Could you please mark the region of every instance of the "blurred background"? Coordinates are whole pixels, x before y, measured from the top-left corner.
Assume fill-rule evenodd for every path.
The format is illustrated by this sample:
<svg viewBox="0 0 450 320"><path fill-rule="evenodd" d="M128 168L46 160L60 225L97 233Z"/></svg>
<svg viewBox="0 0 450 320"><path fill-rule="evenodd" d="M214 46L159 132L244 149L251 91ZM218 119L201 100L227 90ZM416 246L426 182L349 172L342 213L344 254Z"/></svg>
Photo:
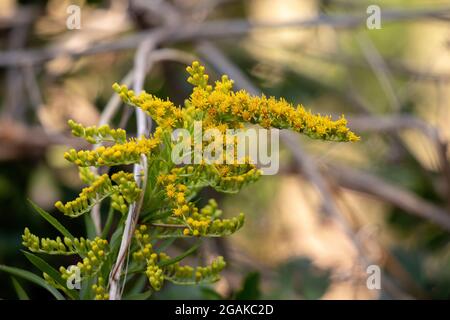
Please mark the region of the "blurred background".
<svg viewBox="0 0 450 320"><path fill-rule="evenodd" d="M30 208L27 198L56 215L54 201L74 198L82 187L76 168L64 160L62 153L70 147L86 147L80 139L71 138L66 122L69 118L87 125L109 122L113 126L126 125L130 133L135 129L130 109L121 105L111 89L112 82L133 84L133 70L137 48L149 43L145 91L181 104L189 93L185 68L194 59L201 59L213 80L227 72L238 88L279 97L322 114L346 115L350 128L362 137L361 142L349 144L315 141L295 135L282 136L280 170L278 176L266 176L237 195L214 194L208 190L203 196L214 196L230 217L242 211L248 215L243 229L229 238L205 241L202 255L224 255L229 264L221 281L209 287L169 286L153 298L323 299L450 299L450 167L448 145L450 134L450 1L428 0L263 0L241 1L234 0L38 1L0 0L0 263L35 271L21 253L21 235L26 225L39 236L54 236L54 230ZM381 270L381 290L369 290L366 285L368 265L378 265ZM0 299L17 299L10 277L0 272ZM379 28L368 28L366 19L374 13L366 11L371 4L381 9ZM71 220L62 217L62 222L76 234L84 234L83 219ZM21 281L34 298L49 298L37 288Z"/></svg>

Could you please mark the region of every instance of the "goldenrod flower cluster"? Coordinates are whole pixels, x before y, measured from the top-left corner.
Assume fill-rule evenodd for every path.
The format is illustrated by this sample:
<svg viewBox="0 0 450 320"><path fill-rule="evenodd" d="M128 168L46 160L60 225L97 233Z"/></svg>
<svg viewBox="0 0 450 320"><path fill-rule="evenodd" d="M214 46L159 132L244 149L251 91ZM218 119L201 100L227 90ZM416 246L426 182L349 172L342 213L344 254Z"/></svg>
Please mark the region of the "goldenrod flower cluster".
<svg viewBox="0 0 450 320"><path fill-rule="evenodd" d="M150 284L155 291L159 291L166 280L179 284L188 284L201 282L206 283L217 281L219 278L219 273L226 266L224 259L220 256L213 260L211 264L205 267L199 266L195 268L188 265L181 266L178 262L172 263L168 263L172 259L166 253L162 252L158 254L153 251L153 247L150 242L150 237L147 233L148 229L146 225L141 225L136 230L134 236L139 245L140 249L136 250L133 254L133 258L137 261L146 263L146 269L145 274L147 275Z"/></svg>
<svg viewBox="0 0 450 320"><path fill-rule="evenodd" d="M117 184L118 192L112 194L111 198L112 202L112 207L117 210L124 214L128 211L128 206L136 200L139 196L142 190L137 186L136 182L132 173L128 173L121 171L116 173L111 176L111 179Z"/></svg>
<svg viewBox="0 0 450 320"><path fill-rule="evenodd" d="M277 99L273 97L257 96L252 96L243 90L236 92L232 91L233 82L225 76L220 81L216 81L214 89L207 85L207 78L204 73L204 68L195 62L187 70L190 74L190 81L195 87L187 104L188 109L201 111L206 115L204 121L213 123L217 126L221 124L230 124L230 128L240 127L240 123L246 122L260 125L265 128L290 129L316 139L339 141L358 141L359 137L347 128L347 121L343 116L335 122L328 116L315 115L305 110L302 105L295 106L282 99Z"/></svg>
<svg viewBox="0 0 450 320"><path fill-rule="evenodd" d="M98 175L93 172L89 167L78 167L80 180L87 184L92 184L98 177Z"/></svg>
<svg viewBox="0 0 450 320"><path fill-rule="evenodd" d="M222 210L218 209L217 203L214 199L210 199L208 204L199 211L195 209L190 217L186 219L187 227L183 231L183 236L200 236L209 237L231 235L243 226L245 218L245 215L242 213L235 217L228 219L218 219L222 214Z"/></svg>
<svg viewBox="0 0 450 320"><path fill-rule="evenodd" d="M205 279L211 278L215 278L224 268L226 264L223 257L221 256L218 257L212 261L210 265L203 267L200 266L196 268L195 277L196 282L199 282Z"/></svg>
<svg viewBox="0 0 450 320"><path fill-rule="evenodd" d="M78 238L72 238L66 237L62 238L57 236L55 240L48 238L41 238L31 233L29 229L25 227L24 233L22 236L23 241L22 244L26 247L32 252L52 254L59 255L59 254L64 255L78 254L83 255L87 254L89 250L96 247L96 242L102 242L107 241L97 238L94 240L86 239L82 237ZM104 246L105 243L100 245Z"/></svg>
<svg viewBox="0 0 450 320"><path fill-rule="evenodd" d="M155 291L159 291L163 284L164 280L164 276L163 269L157 265L159 255L153 251L153 248L150 242L150 238L148 234L144 234L147 230L147 225L142 225L137 229L135 231L135 238L138 242L141 248L133 253L133 257L137 260L146 262L146 269L145 273L148 279L150 284Z"/></svg>
<svg viewBox="0 0 450 320"><path fill-rule="evenodd" d="M217 282L220 278L220 273L224 268L227 265L222 256L219 256L213 260L210 265L193 267L188 265L182 266L178 263L172 264L166 267L166 278L167 280L177 284L189 284L208 283Z"/></svg>
<svg viewBox="0 0 450 320"><path fill-rule="evenodd" d="M113 187L110 179L108 175L104 174L96 179L90 186L83 188L81 192L77 198L64 204L60 201L55 202L55 207L60 211L66 215L72 217L77 217L91 210L91 209L99 200L104 198L110 195L113 191Z"/></svg>
<svg viewBox="0 0 450 320"><path fill-rule="evenodd" d="M220 192L231 193L235 193L237 192L247 185L252 183L258 180L261 174L261 170L257 169L255 165L248 163L250 164L223 164L215 166L214 170L210 170L209 173L213 175L213 181L215 182L210 185Z"/></svg>
<svg viewBox="0 0 450 320"><path fill-rule="evenodd" d="M244 222L244 214L230 219L218 219L221 215L222 211L218 209L216 201L212 199L205 207L199 210L193 201L189 201L199 187L210 186L219 191L226 192L236 192L244 185L256 180L259 176L259 171L252 167L249 171L247 165L227 165L230 169L226 172L219 166L208 166L200 165L198 166L186 166L178 168L174 168L167 174L159 174L157 181L160 185L165 196L164 200L167 204L168 208L172 211L172 216L186 226L182 231L178 230L166 230L166 232L158 234L157 237L162 238L177 235L186 237L195 236L212 237L229 235L241 228Z"/></svg>
<svg viewBox="0 0 450 320"><path fill-rule="evenodd" d="M157 123L154 133L128 139L124 129L113 129L107 125L86 127L71 120L69 122L73 135L80 137L93 144L106 144L91 150L70 150L64 154L65 159L77 165L81 180L89 185L83 189L77 198L64 204L60 201L55 203L56 208L69 217L77 217L88 212L106 198L111 197L110 208L126 214L130 205L139 199L143 200L138 223L130 249L136 269L147 276L151 288L156 291L161 289L165 281L180 284L208 283L219 280L219 274L226 264L222 257L216 258L210 265L193 267L188 265L180 265L180 258L171 259L167 254L156 249L161 238L216 237L229 235L241 228L245 219L242 213L235 217L222 219L222 212L213 199L203 208L197 207L197 194L203 187L210 187L220 192L234 193L260 177L261 172L249 158L239 159L233 154L231 164L227 148L232 143L235 150L237 139L213 142L224 147L213 150L227 150L218 155L221 161L193 161L193 165L184 164L176 165L170 155L176 145L170 138L175 129L182 128L191 133L196 131L196 121L202 121L203 130L216 128L222 133L228 133L228 129L242 129L247 124L259 125L265 128L289 129L315 139L338 141L356 141L360 138L351 132L344 117L333 121L331 117L313 114L300 105L295 106L283 99L261 96L252 96L245 91L233 92L233 81L226 76L211 84L203 66L196 62L186 69L190 75L187 81L194 86L190 95L181 108L168 101L144 92L136 93L123 85L114 84L113 88L127 104L141 109ZM113 260L117 260L118 241L110 240L113 245L109 249L108 240L97 237L93 240L81 238L71 238L41 239L26 229L22 237L24 245L32 252L54 254L77 254L83 259L77 263L83 280L98 278L90 293L96 299L108 299L106 277L110 267L108 256ZM116 166L140 163L143 155L147 157L147 171L141 174L146 177L146 189L144 193L138 186L133 174L120 171L111 175L105 174L99 176L89 167ZM54 287L70 295L68 291L45 273L43 278ZM76 271L72 268L60 267L62 279L69 279ZM114 218L108 219L103 233L107 234ZM120 219L114 236L123 228L125 219ZM189 143L194 157L196 144L192 139ZM209 142L202 139L200 146L205 147Z"/></svg>
<svg viewBox="0 0 450 320"><path fill-rule="evenodd" d="M88 142L92 144L97 144L101 142L115 142L121 144L126 143L126 131L120 128L116 129L112 129L107 125L103 125L98 128L95 126L86 127L81 124L76 122L70 119L67 124L71 127L73 136L84 138Z"/></svg>
<svg viewBox="0 0 450 320"><path fill-rule="evenodd" d="M94 292L95 296L95 300L108 300L109 298L109 294L106 290L105 286L105 282L103 278L101 277L99 277L97 283L92 285L92 291Z"/></svg>
<svg viewBox="0 0 450 320"><path fill-rule="evenodd" d="M91 241L89 240L83 241L86 249L86 252L82 261L78 262L76 265L79 269L82 276L85 277L89 277L95 275L99 270L103 264L107 257L109 250L108 241L97 237ZM65 280L69 279L76 271L73 269L67 269L61 265L60 270L62 278ZM81 241L77 244L81 247Z"/></svg>
<svg viewBox="0 0 450 320"><path fill-rule="evenodd" d="M182 183L177 181L179 176L177 175L185 171L183 168L173 168L170 174L158 176L158 181L164 189L165 195L167 196L166 200L169 204L173 211L173 215L178 217L183 215L187 215L191 209L187 200L190 195L190 191L186 185Z"/></svg>
<svg viewBox="0 0 450 320"><path fill-rule="evenodd" d="M188 66L186 69L187 71L190 75L187 80L187 82L197 87L201 88L209 92L212 91L212 87L208 84L209 77L205 72L205 67L201 65L198 61L193 61L192 66Z"/></svg>
<svg viewBox="0 0 450 320"><path fill-rule="evenodd" d="M173 103L168 100L163 100L147 93L143 92L138 95L137 96L133 90L128 90L127 86L123 85L121 86L115 83L112 88L119 94L123 101L133 106L141 108L144 111L163 129L178 127L182 126L183 122L183 113L182 109L176 107Z"/></svg>
<svg viewBox="0 0 450 320"><path fill-rule="evenodd" d="M92 166L96 167L105 166L114 166L124 164L132 164L140 162L141 155L145 155L148 156L159 144L159 140L155 138L143 138L136 139L132 138L123 144L116 144L109 147L101 146L93 150L81 150L77 152L75 149L71 149L64 154L65 159L79 166L83 167Z"/></svg>
<svg viewBox="0 0 450 320"><path fill-rule="evenodd" d="M73 217L77 217L91 210L94 205L105 198L111 195L112 207L122 213L126 213L128 209L129 204L133 203L138 197L141 191L137 186L137 185L132 174L121 171L114 174L109 178L108 173L98 177L92 182L90 186L84 188L77 198L64 204L60 201L55 202L55 207L67 216ZM117 185L112 184L111 180L115 182Z"/></svg>
<svg viewBox="0 0 450 320"><path fill-rule="evenodd" d="M168 100L162 100L144 92L136 96L135 92L122 85L114 84L113 89L119 93L124 101L143 110L148 114L163 128L179 128L186 124L182 120L193 116L194 120L203 120L207 128L213 126L223 130L227 128L241 128L243 123L258 124L265 128L290 129L316 139L339 141L358 141L359 137L347 128L347 121L343 116L334 122L330 116L315 115L308 111L301 105L295 106L282 99L277 99L273 97L257 96L252 96L243 90L236 92L232 92L233 82L224 75L220 81L216 81L214 88L208 84L209 77L205 73L205 68L196 61L187 70L190 75L187 81L195 86L184 110L178 108Z"/></svg>
<svg viewBox="0 0 450 320"><path fill-rule="evenodd" d="M73 241L65 236L63 240L59 236L55 240L48 238L41 238L31 233L29 229L25 227L24 233L22 236L22 244L30 250L30 251L38 253L43 253L61 255L69 255L77 253L77 249L73 246Z"/></svg>

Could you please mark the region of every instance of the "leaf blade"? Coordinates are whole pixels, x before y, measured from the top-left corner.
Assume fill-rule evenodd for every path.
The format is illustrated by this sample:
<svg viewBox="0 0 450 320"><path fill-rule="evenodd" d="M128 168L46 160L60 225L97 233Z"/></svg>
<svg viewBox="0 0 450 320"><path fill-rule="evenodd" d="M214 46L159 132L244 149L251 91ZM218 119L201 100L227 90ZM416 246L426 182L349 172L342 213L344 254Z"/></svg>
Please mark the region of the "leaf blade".
<svg viewBox="0 0 450 320"><path fill-rule="evenodd" d="M39 286L40 286L48 291L58 300L65 300L64 298L59 291L49 285L45 280L34 274L28 271L13 267L6 266L4 265L0 265L0 271L3 271L16 276L27 280Z"/></svg>
<svg viewBox="0 0 450 320"><path fill-rule="evenodd" d="M49 265L46 261L34 254L26 251L22 251L27 259L36 267L43 272L47 273L53 280L63 287L67 286L66 285L65 281L62 279L60 274L56 269ZM75 299L74 293L69 290L64 291L70 298Z"/></svg>
<svg viewBox="0 0 450 320"><path fill-rule="evenodd" d="M12 282L15 290L19 299L22 300L30 300L28 295L26 292L17 280L13 277L11 277Z"/></svg>
<svg viewBox="0 0 450 320"><path fill-rule="evenodd" d="M33 202L30 200L28 200L31 205L35 211L36 211L48 222L53 226L63 235L71 239L74 239L74 236L58 221L50 214L42 209Z"/></svg>

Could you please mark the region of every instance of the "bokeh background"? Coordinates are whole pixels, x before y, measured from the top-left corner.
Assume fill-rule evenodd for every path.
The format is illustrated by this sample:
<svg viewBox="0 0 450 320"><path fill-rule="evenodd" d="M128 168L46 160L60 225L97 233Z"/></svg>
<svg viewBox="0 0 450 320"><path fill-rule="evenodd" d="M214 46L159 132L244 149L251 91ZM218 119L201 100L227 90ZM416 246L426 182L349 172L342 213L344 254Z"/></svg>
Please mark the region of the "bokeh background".
<svg viewBox="0 0 450 320"><path fill-rule="evenodd" d="M234 0L36 1L1 0L0 6L0 263L35 271L22 254L20 236L26 225L41 236L54 236L54 230L30 208L27 198L56 215L54 201L74 198L82 186L75 168L63 159L63 152L70 147L86 147L80 139L71 138L66 122L69 118L87 125L98 124L105 116L104 110L118 110L109 122L116 127L130 115L113 94L111 86L114 82L129 82L137 47L150 37L156 44L150 55L144 90L182 104L189 92L185 68L194 58L202 61L213 79L226 72L236 82L236 87L284 98L323 114L346 115L350 127L362 137L361 142L349 144L314 141L294 135L284 137L281 144L280 173L276 176L267 176L235 196L205 192L202 197L214 196L227 214L234 215L242 211L247 214L246 224L241 231L229 238L205 241L202 256L223 254L230 263L221 281L209 287L169 286L153 298L383 299L450 299L450 167L448 145L450 134L450 2L429 0L263 0L241 1ZM381 267L381 290L368 290L366 267L372 263ZM81 29L69 30L66 25L67 9L72 3L81 7ZM0 272L0 299L17 299L10 276ZM381 7L381 29L369 30L366 25L368 5ZM76 234L84 234L83 221L73 221L62 217L62 222ZM47 299L46 293L19 279L32 298ZM135 128L132 116L126 127L131 133Z"/></svg>

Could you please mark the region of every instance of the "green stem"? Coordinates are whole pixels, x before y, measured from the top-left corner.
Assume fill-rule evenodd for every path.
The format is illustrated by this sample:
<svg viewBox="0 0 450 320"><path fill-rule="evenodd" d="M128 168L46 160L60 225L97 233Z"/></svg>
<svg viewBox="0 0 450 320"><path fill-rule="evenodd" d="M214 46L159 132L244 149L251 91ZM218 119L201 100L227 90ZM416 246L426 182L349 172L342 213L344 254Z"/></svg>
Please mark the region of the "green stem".
<svg viewBox="0 0 450 320"><path fill-rule="evenodd" d="M103 230L101 236L102 239L106 239L107 236L109 232L113 221L114 215L114 208L110 205L108 214L104 229Z"/></svg>

